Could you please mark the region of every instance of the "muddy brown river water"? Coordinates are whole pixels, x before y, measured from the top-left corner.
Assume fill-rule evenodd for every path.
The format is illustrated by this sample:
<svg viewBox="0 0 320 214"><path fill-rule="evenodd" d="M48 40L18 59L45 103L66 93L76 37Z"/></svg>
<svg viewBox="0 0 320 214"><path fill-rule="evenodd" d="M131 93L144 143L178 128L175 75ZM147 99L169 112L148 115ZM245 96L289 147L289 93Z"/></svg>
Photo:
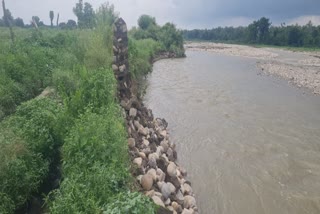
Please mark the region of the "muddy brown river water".
<svg viewBox="0 0 320 214"><path fill-rule="evenodd" d="M258 74L255 59L231 56L225 56L213 53L188 51L185 59L163 60L155 63L153 73L148 77L146 94L144 98L147 106L152 109L155 116L168 120L171 139L177 146L179 162L188 170L188 177L191 181L202 214L320 214L320 96L314 95L310 92L299 89L282 80L272 77Z"/></svg>

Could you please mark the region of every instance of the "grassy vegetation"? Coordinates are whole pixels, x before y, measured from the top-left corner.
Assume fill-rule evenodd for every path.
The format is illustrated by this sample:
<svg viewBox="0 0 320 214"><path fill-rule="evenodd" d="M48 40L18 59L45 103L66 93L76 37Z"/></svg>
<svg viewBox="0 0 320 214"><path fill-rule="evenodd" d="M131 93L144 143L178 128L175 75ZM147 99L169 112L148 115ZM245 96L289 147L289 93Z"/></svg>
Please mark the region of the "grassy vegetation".
<svg viewBox="0 0 320 214"><path fill-rule="evenodd" d="M14 47L9 45L9 40L3 46L7 49L1 51L1 76L7 80L1 82L1 105L5 119L1 122L0 139L1 152L0 177L0 197L2 202L0 206L0 213L12 213L28 201L39 189L48 176L61 152L62 164L62 178L61 187L50 194L47 199L48 206L51 213L101 213L104 209L108 213L116 213L122 209L129 213L139 213L146 210L150 213L156 211L153 203L140 194L132 193L133 180L129 172L130 167L127 149L125 125L115 97L116 83L111 67L112 55L112 34L111 27L102 27L92 31L85 30L65 31L40 30L42 31L24 30L16 33L20 39ZM56 95L51 98L38 98L25 102L24 101L37 96L47 85L56 89ZM8 33L3 30L2 35Z"/></svg>
<svg viewBox="0 0 320 214"><path fill-rule="evenodd" d="M116 97L116 82L111 66L113 58L112 45L113 39L111 22L113 15L104 16L110 12L107 5L99 10L95 29L79 29L67 30L43 28L37 29L28 29L14 28L16 39L15 43L11 44L9 29L0 27L0 177L0 213L13 213L22 207L36 195L44 194L43 190L48 183L60 181L60 187L50 192L46 197L47 212L55 213L155 213L156 207L150 200L136 191L133 178L130 173L130 165L127 148L127 136L124 119ZM180 57L184 54L183 46L175 38L183 38L173 25L169 24L161 28L158 38L141 38L129 37L129 58L132 77L136 80L150 72L152 67L151 61L159 52L168 51ZM36 97L47 87L54 89L54 93L47 97ZM56 173L61 170L61 179ZM145 29L139 29L140 33L144 33Z"/></svg>

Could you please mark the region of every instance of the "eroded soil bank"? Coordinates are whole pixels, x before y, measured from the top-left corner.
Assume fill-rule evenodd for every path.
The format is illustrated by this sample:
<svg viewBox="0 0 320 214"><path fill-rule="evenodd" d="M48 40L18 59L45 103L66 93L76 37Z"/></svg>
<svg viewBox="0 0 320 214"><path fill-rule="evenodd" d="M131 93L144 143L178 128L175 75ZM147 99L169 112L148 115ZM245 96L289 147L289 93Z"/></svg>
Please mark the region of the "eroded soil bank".
<svg viewBox="0 0 320 214"><path fill-rule="evenodd" d="M288 50L284 50L275 48L257 48L249 46L217 43L192 43L194 42L185 44L185 47L189 50L196 50L217 53L225 55L238 56L257 59L257 67L264 73L278 76L285 79L299 87L304 87L309 89L316 94L320 94L320 52L296 52Z"/></svg>

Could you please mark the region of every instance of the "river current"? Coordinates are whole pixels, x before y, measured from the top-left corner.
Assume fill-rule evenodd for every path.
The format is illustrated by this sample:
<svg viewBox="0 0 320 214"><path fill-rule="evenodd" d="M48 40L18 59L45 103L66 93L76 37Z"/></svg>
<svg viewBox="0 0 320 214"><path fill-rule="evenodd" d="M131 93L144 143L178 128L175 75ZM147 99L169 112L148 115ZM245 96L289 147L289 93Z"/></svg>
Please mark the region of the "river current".
<svg viewBox="0 0 320 214"><path fill-rule="evenodd" d="M147 78L147 88L144 100L147 106L152 109L155 117L165 118L168 122L171 140L177 145L178 161L188 172L188 178L192 184L201 213L210 214L320 214L320 97L295 87L282 80L270 76L260 75L256 65L256 60L242 57L225 56L213 53L188 51L187 58L182 59L164 60L155 63L152 74Z"/></svg>

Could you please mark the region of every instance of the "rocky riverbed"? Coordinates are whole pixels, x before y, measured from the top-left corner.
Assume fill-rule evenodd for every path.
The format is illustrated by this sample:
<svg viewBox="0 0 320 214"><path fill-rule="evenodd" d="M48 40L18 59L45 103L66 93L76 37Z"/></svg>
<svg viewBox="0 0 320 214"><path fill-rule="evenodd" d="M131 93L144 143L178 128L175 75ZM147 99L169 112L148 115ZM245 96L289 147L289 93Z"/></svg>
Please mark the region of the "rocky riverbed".
<svg viewBox="0 0 320 214"><path fill-rule="evenodd" d="M190 50L204 51L227 55L245 57L257 59L257 66L263 73L277 76L285 79L289 82L299 87L309 88L314 94L320 94L320 52L297 52L275 48L258 48L242 45L236 45L216 43L195 43L191 42L186 44L185 47Z"/></svg>

